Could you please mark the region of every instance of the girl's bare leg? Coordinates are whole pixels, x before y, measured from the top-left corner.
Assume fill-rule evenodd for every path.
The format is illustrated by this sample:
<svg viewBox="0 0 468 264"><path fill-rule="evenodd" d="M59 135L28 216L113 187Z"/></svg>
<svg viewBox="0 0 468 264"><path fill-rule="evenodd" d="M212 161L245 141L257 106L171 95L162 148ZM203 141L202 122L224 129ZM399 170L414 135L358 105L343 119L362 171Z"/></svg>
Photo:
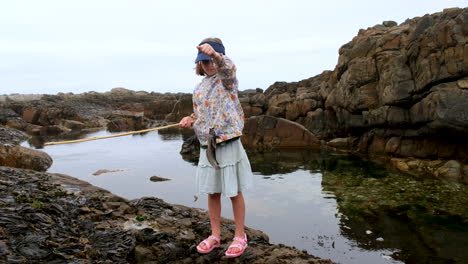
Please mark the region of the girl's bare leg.
<svg viewBox="0 0 468 264"><path fill-rule="evenodd" d="M208 194L208 206L210 221L211 228L212 232L211 235L218 237L220 237L221 233L220 221L221 215L221 195L220 193L217 193L213 194ZM212 245L216 243L216 241L208 238L208 242L211 246ZM200 247L204 249L208 248L204 243L200 243Z"/></svg>
<svg viewBox="0 0 468 264"><path fill-rule="evenodd" d="M244 229L245 219L245 203L244 198L242 192L239 192L237 196L231 198L235 223L235 237L244 238L245 233ZM235 253L239 251L241 251L237 248L232 248L227 251L230 253ZM237 241L233 241L234 244L238 243Z"/></svg>

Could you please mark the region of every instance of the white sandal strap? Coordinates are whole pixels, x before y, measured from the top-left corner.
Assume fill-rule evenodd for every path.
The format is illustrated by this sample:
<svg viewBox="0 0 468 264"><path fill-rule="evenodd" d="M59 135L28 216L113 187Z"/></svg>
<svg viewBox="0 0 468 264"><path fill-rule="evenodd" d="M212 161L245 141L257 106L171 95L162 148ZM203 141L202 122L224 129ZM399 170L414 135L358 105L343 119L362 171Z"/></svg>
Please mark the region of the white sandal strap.
<svg viewBox="0 0 468 264"><path fill-rule="evenodd" d="M246 244L231 244L228 248L228 249L233 248L242 249L248 245Z"/></svg>
<svg viewBox="0 0 468 264"><path fill-rule="evenodd" d="M236 237L233 238L234 241L237 241L241 243L247 243L248 241L247 242L247 238L246 234L244 234L244 238Z"/></svg>
<svg viewBox="0 0 468 264"><path fill-rule="evenodd" d="M245 243L248 241L246 239L240 238L235 238L232 240L237 241L241 243Z"/></svg>
<svg viewBox="0 0 468 264"><path fill-rule="evenodd" d="M208 239L212 239L213 240L219 244L220 242L220 238L212 235L211 234L208 238Z"/></svg>
<svg viewBox="0 0 468 264"><path fill-rule="evenodd" d="M234 237L233 240L238 242L240 243L233 243L227 248L233 248L233 247L237 248L241 250L244 248L246 248L248 244L246 243L248 242L247 239L246 234L244 238Z"/></svg>

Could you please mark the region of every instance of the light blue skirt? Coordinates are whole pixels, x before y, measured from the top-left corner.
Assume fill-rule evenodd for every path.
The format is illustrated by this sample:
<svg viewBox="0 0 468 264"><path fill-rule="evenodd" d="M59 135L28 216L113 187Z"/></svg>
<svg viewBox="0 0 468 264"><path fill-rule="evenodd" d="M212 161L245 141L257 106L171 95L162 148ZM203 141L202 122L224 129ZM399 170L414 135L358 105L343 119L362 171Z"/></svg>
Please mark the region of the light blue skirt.
<svg viewBox="0 0 468 264"><path fill-rule="evenodd" d="M252 186L252 177L253 177L249 160L240 139L229 142L224 145L218 145L216 149L216 158L221 169L217 171L209 162L206 155L206 149L202 148L200 150L200 156L198 166L196 172L196 185L198 194L209 194L220 193L226 197L233 197L238 195L238 192L243 192Z"/></svg>

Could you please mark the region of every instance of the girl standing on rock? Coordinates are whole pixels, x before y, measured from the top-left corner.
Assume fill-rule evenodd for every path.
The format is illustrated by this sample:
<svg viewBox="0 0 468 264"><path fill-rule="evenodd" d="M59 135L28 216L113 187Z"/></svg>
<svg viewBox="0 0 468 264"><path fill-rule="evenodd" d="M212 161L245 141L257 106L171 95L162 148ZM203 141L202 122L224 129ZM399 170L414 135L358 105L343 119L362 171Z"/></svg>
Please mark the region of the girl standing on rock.
<svg viewBox="0 0 468 264"><path fill-rule="evenodd" d="M233 63L225 54L225 49L220 39L216 38L204 39L197 47L198 54L195 61L196 65L196 74L204 77L201 82L195 88L193 94L193 114L183 118L180 122L180 127L187 128L193 126L201 146L199 163L196 172L196 183L199 194L208 194L208 205L211 228L211 236L201 242L196 248L199 253L205 254L220 246L221 227L220 223L221 215L221 195L231 198L235 222L235 232L233 242L225 253L227 257L239 257L247 247L247 237L244 231L245 211L245 204L242 192L252 184L252 173L248 158L240 140L244 124L244 114L238 98L238 82L236 76L236 67Z"/></svg>

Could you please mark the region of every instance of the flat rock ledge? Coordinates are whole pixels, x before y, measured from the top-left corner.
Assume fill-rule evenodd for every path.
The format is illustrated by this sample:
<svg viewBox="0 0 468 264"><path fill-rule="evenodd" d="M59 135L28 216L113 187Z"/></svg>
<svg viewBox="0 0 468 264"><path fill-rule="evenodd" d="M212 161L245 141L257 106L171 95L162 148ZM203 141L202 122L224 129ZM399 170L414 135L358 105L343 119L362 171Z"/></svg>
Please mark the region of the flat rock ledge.
<svg viewBox="0 0 468 264"><path fill-rule="evenodd" d="M246 228L249 239L249 247L241 257L228 261L223 254L233 236L234 224L232 220L222 219L222 248L203 256L196 252L196 244L209 235L209 223L207 211L169 204L155 197L146 197L129 201L88 183L69 176L0 166L0 263L7 263L227 263L334 263L329 260L323 260L292 247L270 244L268 236L260 231Z"/></svg>

